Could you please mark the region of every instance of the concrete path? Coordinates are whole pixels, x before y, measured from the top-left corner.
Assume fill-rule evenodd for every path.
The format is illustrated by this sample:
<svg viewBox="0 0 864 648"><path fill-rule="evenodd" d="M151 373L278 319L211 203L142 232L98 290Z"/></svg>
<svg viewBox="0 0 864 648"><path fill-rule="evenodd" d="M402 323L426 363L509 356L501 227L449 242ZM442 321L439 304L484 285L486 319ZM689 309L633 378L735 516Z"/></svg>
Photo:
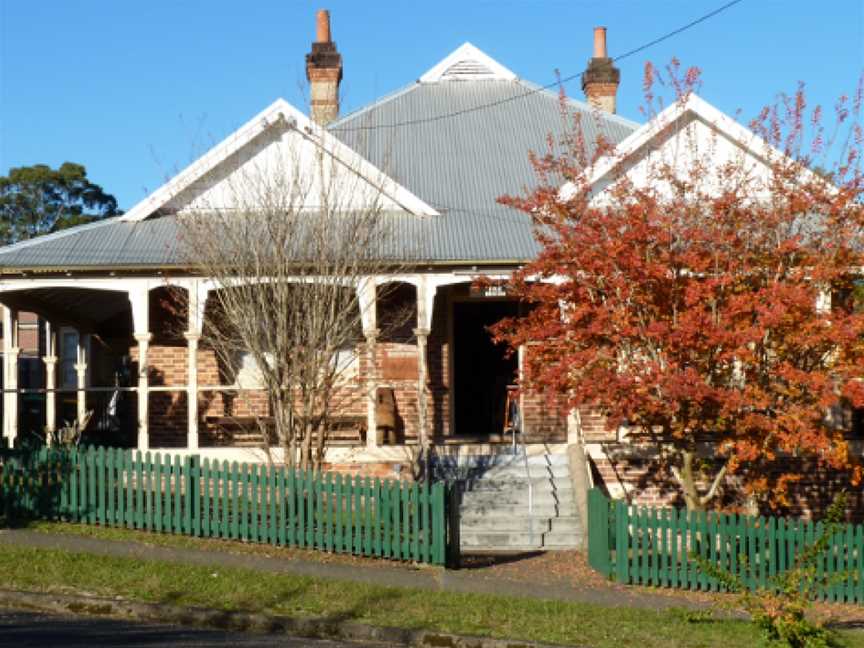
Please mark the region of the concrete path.
<svg viewBox="0 0 864 648"><path fill-rule="evenodd" d="M580 587L568 584L533 582L483 574L481 569L445 570L441 568L393 566L383 562L369 566L307 561L294 557L286 558L208 550L157 546L141 542L108 540L58 533L48 533L23 529L0 529L0 544L62 550L108 556L124 557L212 567L233 567L253 570L433 591L487 594L589 603L607 606L623 606L647 609L684 608L704 608L708 603L672 593L655 594L642 590L609 584Z"/></svg>
<svg viewBox="0 0 864 648"><path fill-rule="evenodd" d="M182 627L173 625L144 623L110 619L65 616L10 610L0 610L0 646L22 648L28 646L50 647L57 646L90 648L94 647L121 648L167 646L189 648L219 647L258 648L284 647L289 648L384 648L383 644L362 644L303 638L295 638L284 635L266 635Z"/></svg>

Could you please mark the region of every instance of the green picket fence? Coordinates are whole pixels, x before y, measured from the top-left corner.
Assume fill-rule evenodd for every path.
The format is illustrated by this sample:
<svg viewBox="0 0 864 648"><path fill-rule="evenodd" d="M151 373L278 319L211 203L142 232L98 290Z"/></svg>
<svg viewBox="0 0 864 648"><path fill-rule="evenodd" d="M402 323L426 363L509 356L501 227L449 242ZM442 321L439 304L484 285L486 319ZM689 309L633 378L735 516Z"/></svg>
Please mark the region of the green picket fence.
<svg viewBox="0 0 864 648"><path fill-rule="evenodd" d="M448 532L444 483L408 482L339 474L292 470L274 466L211 461L194 456L179 456L99 447L83 449L42 449L35 451L0 450L0 512L7 520L41 518L203 537L220 538L436 564L445 564Z"/></svg>
<svg viewBox="0 0 864 648"><path fill-rule="evenodd" d="M710 512L689 512L685 510L631 506L622 501L612 501L595 488L589 491L588 560L594 569L622 583L707 591L723 591L724 585L701 569L695 556L737 576L752 590L769 587L774 577L793 567L797 556L824 534L825 528L822 522ZM827 582L818 588L817 597L823 601L864 603L864 527L850 524L833 536L816 566L817 580Z"/></svg>

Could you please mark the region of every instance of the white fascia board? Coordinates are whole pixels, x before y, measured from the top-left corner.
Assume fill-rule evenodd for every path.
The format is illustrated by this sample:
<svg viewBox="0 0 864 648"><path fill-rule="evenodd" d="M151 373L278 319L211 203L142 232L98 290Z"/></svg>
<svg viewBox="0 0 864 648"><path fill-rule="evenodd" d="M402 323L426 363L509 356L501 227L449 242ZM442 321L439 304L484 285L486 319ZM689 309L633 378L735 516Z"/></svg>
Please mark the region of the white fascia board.
<svg viewBox="0 0 864 648"><path fill-rule="evenodd" d="M666 127L690 113L697 117L737 144L743 149L765 163L772 158L777 159L785 154L769 144L762 138L692 92L684 101L676 101L617 145L612 153L597 161L590 173L589 186L594 186L602 180L624 161L637 152L651 140L660 135ZM569 182L561 186L559 197L563 200L569 199L575 190L573 183ZM807 168L801 168L810 180L819 178Z"/></svg>
<svg viewBox="0 0 864 648"><path fill-rule="evenodd" d="M120 218L124 221L137 221L144 220L156 210L168 203L178 193L192 184L264 131L284 111L286 119L295 118L305 117L283 99L277 99L276 101L246 123L189 165L173 178L141 201Z"/></svg>
<svg viewBox="0 0 864 648"><path fill-rule="evenodd" d="M421 76L419 80L422 83L435 83L441 81L444 74L452 65L464 61L469 61L477 63L489 69L489 74L476 75L471 78L478 79L507 80L511 81L517 79L517 75L469 42L466 42L459 47Z"/></svg>
<svg viewBox="0 0 864 648"><path fill-rule="evenodd" d="M279 98L269 106L188 166L176 176L137 204L119 219L128 222L142 221L166 204L175 196L198 180L281 119L294 123L298 132L312 137L315 143L348 167L355 170L372 184L372 178L384 178L388 186L378 188L412 214L420 216L439 215L437 211L382 172L352 149L283 99Z"/></svg>
<svg viewBox="0 0 864 648"><path fill-rule="evenodd" d="M363 178L383 194L397 203L410 213L417 216L440 216L439 212L418 197L393 179L346 144L331 134L323 127L304 116L304 127L299 130L308 136L314 138L316 145L329 154L337 161Z"/></svg>

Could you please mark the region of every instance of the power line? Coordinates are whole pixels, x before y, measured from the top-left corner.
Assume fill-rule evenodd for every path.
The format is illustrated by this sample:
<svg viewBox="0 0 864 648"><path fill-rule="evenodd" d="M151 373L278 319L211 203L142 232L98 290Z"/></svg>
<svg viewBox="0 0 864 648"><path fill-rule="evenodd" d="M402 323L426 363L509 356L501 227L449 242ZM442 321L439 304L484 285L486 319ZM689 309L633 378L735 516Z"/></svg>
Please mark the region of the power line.
<svg viewBox="0 0 864 648"><path fill-rule="evenodd" d="M636 54L673 37L701 23L706 21L723 12L744 0L732 0L712 11L676 29L645 44L613 58L613 61L618 61Z"/></svg>
<svg viewBox="0 0 864 648"><path fill-rule="evenodd" d="M330 129L334 132L365 131L383 129L391 129L406 126L440 121L494 107L551 89L580 77L587 69L558 79L551 83L528 90L523 93L495 101L429 117L408 120L386 124L360 126ZM695 19L690 22L646 43L617 56L612 58L613 62L620 61L652 47L692 28L712 18L738 4L744 0L732 0L714 10Z"/></svg>

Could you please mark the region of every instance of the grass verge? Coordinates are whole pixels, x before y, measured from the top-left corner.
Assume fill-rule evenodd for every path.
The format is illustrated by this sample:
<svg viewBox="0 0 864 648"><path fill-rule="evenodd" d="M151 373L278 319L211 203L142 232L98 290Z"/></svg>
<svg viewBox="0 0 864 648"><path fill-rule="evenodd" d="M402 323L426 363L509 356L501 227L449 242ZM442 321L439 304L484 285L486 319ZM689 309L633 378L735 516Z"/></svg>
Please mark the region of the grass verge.
<svg viewBox="0 0 864 648"><path fill-rule="evenodd" d="M708 618L704 613L694 614L676 610L657 611L602 607L585 604L530 600L497 596L418 591L235 569L217 569L127 558L113 558L55 550L4 547L0 555L0 580L6 588L34 591L75 592L145 601L301 616L325 617L334 620L351 620L382 626L429 629L444 632L592 646L599 648L658 645L674 648L758 645L758 636L752 627L740 621ZM864 637L850 633L841 634L842 644L853 648L864 647Z"/></svg>
<svg viewBox="0 0 864 648"><path fill-rule="evenodd" d="M300 559L311 562L403 566L408 563L367 558L345 554L330 553L293 547L284 547L267 544L215 538L202 538L113 527L46 521L29 521L25 527L29 530L51 534L60 534L115 541L130 541L149 545L180 549L193 549L241 554L271 556L287 559Z"/></svg>

